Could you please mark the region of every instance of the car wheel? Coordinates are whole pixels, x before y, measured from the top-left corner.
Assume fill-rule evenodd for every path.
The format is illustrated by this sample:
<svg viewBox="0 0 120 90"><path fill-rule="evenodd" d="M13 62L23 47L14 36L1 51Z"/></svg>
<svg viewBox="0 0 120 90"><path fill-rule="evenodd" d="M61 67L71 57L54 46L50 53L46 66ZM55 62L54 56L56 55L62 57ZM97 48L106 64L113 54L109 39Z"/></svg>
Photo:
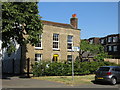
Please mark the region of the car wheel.
<svg viewBox="0 0 120 90"><path fill-rule="evenodd" d="M111 84L114 85L117 83L116 78L113 77L111 80Z"/></svg>

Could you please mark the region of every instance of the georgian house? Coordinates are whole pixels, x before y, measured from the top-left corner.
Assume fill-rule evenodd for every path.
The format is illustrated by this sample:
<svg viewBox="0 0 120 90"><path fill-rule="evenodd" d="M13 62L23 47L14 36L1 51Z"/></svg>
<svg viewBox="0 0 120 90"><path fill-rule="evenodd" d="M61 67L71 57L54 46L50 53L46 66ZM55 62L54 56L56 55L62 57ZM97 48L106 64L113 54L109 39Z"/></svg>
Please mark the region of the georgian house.
<svg viewBox="0 0 120 90"><path fill-rule="evenodd" d="M80 45L80 29L78 29L78 18L77 18L75 13L74 15L73 13L72 18L70 18L70 24L67 24L55 22L42 20L43 26L43 32L41 36L40 34L40 37L41 41L37 44L34 46L29 45L28 43L27 47L26 45L27 51L24 55L23 60L26 58L30 58L30 60L31 64L32 64L39 61L46 61L55 62L70 61L75 60L79 55L79 53L74 51L73 52L73 47L79 47ZM24 48L23 52L25 50ZM24 65L24 60L23 63Z"/></svg>
<svg viewBox="0 0 120 90"><path fill-rule="evenodd" d="M79 49L80 43L80 29L78 29L78 18L77 18L75 13L74 15L73 13L72 18L70 18L70 24L61 23L49 21L42 20L43 27L43 31L42 35L38 35L40 36L40 42L34 46L27 44L26 46L22 46L22 49L20 49L19 45L17 46L18 48L14 54L12 55L15 57L6 57L4 54L3 59L7 59L2 61L10 61L11 63L11 65L9 62L8 64L4 63L3 68L4 66L3 71L6 73L15 73L17 70L17 73L27 72L28 67L26 59L29 58L30 60L30 66L36 62L43 61L58 62L67 61L71 61L76 59L79 55L80 54L76 51L73 51L73 47L77 47L77 49ZM15 64L12 60L13 59L15 60ZM15 70L11 69L15 66L17 66L13 69ZM21 57L22 55L22 59ZM12 65L12 61L13 63ZM17 63L19 64L16 64ZM30 68L31 70L31 67ZM11 70L8 70L9 69Z"/></svg>

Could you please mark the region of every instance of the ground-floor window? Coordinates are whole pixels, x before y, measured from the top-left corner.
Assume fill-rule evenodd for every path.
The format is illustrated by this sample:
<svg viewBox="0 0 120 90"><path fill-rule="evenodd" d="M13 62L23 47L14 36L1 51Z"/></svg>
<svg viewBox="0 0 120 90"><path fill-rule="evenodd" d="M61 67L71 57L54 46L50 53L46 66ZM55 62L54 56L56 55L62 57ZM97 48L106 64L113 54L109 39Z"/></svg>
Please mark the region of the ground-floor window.
<svg viewBox="0 0 120 90"><path fill-rule="evenodd" d="M72 61L72 55L67 55L67 61Z"/></svg>
<svg viewBox="0 0 120 90"><path fill-rule="evenodd" d="M42 59L42 54L35 54L35 61L41 61Z"/></svg>

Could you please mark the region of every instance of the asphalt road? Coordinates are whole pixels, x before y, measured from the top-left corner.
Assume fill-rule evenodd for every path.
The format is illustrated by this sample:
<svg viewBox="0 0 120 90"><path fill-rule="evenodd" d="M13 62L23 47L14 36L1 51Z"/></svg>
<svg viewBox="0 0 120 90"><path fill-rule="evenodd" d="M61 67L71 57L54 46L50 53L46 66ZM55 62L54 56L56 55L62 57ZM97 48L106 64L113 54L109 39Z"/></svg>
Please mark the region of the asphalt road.
<svg viewBox="0 0 120 90"><path fill-rule="evenodd" d="M120 87L120 84L115 85L111 85L103 84L104 85L98 84L91 83L93 84L76 85L77 86L68 85L61 83L54 82L50 81L42 80L38 80L29 78L25 78L13 77L8 77L3 79L2 80L2 88L116 88Z"/></svg>

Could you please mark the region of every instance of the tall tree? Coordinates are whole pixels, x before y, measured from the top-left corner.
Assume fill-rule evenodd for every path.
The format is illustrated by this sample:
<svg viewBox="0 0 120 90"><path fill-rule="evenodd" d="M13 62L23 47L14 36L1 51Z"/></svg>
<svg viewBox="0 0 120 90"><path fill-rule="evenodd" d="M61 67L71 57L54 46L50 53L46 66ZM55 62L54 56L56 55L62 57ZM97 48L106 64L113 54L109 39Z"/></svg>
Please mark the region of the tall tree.
<svg viewBox="0 0 120 90"><path fill-rule="evenodd" d="M15 47L16 43L20 45L21 47L21 52L20 69L20 73L23 73L25 68L26 68L25 63L26 61L21 58L23 57L22 51L22 49L23 51L22 46L24 46L29 43L29 44L33 45L37 44L40 40L39 38L39 34L43 33L42 32L43 26L39 17L41 17L38 14L38 7L36 2L6 2L2 3L2 46L3 48L7 48L8 54L10 54L15 51Z"/></svg>
<svg viewBox="0 0 120 90"><path fill-rule="evenodd" d="M39 17L41 17L38 14L38 7L36 2L6 2L2 3L2 44L3 48L5 47L9 48L8 51L9 52L13 52L15 50L14 45L14 41L21 45L22 46L24 44L30 43L30 44L34 45L39 42L40 38L39 40L39 34L43 33L42 32L42 25ZM26 37L23 36L28 36Z"/></svg>

